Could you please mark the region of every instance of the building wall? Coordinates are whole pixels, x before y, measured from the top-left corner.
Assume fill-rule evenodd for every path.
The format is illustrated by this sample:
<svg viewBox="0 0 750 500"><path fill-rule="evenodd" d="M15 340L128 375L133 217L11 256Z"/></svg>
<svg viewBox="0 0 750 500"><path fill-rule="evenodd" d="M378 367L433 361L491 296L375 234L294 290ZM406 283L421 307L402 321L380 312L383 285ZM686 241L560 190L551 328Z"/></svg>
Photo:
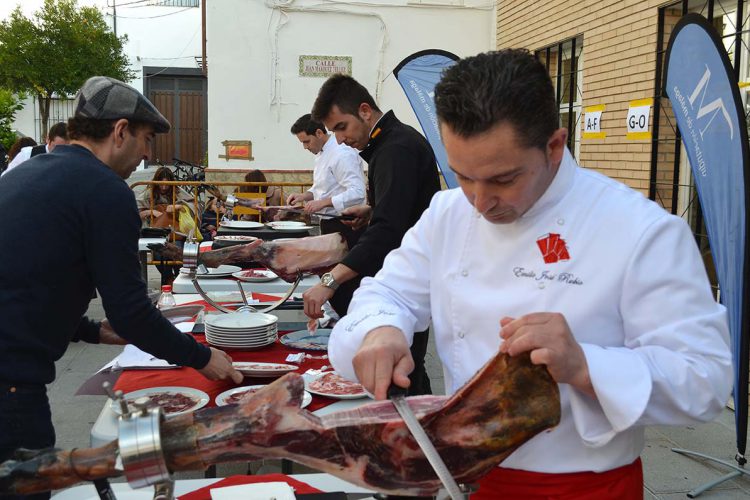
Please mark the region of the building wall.
<svg viewBox="0 0 750 500"><path fill-rule="evenodd" d="M606 139L581 139L579 160L581 164L600 171L646 193L649 186L651 145L649 140L634 141L625 139L628 101L653 97L658 23L658 7L664 5L664 1L646 0L551 0L543 2L520 0L499 3L497 17L497 48L524 47L533 51L582 35L583 44L582 107L604 104L606 109L602 117L602 131L606 132Z"/></svg>
<svg viewBox="0 0 750 500"><path fill-rule="evenodd" d="M464 56L492 49L495 44L495 19L494 2L490 0L433 0L424 3L412 0L329 1L322 3L317 0L271 1L223 0L207 2L208 102L208 162L210 175L218 175L219 171L258 169L283 172L311 169L313 158L289 131L293 121L310 110L324 77L300 77L298 70L299 55L352 56L352 75L372 92L383 110L392 109L401 120L421 130L402 90L390 72L405 57L419 50L439 48ZM221 144L224 140L251 140L253 160L226 160L218 156L225 152Z"/></svg>

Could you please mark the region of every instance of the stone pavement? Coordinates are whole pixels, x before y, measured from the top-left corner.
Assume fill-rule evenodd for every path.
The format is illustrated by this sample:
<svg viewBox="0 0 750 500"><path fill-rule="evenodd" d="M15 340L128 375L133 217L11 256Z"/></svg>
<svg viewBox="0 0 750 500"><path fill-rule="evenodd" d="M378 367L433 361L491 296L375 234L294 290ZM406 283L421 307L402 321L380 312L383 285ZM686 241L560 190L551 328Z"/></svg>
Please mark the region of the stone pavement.
<svg viewBox="0 0 750 500"><path fill-rule="evenodd" d="M679 447L697 451L734 463L734 413L726 408L715 422L701 425L677 427L656 427L648 429L646 447L642 456L645 482L644 500L673 500L686 498L686 493L695 487L729 472L727 468L705 461L688 458L671 452L671 447ZM105 396L75 396L76 390L89 376L120 352L122 347L71 343L69 349L57 364L57 379L49 388L54 423L57 433L57 446L61 448L85 447L89 445L90 430L105 402ZM737 500L750 498L750 477L742 476L701 495L701 499L718 499ZM431 377L433 390L437 393L444 388L442 372L432 344L427 359L427 369ZM246 472L247 464L219 465L218 475L223 476ZM96 299L90 305L89 314L94 320L104 316L100 301ZM278 472L278 463L270 460L269 463L254 463L253 470L261 466L263 472ZM158 274L154 267L149 267L149 284L151 288L158 288ZM177 478L201 477L199 473L181 474ZM294 472L306 472L306 468L294 464Z"/></svg>

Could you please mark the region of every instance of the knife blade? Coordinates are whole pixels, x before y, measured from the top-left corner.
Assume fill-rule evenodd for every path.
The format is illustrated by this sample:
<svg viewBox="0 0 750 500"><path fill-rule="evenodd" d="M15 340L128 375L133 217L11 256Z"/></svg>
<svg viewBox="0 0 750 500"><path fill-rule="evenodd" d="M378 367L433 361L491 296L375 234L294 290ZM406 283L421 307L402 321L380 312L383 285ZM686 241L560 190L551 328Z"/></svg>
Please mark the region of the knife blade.
<svg viewBox="0 0 750 500"><path fill-rule="evenodd" d="M438 477L445 487L452 500L464 500L464 495L434 446L411 409L406 398L406 390L392 383L387 392L388 397L392 402L411 433Z"/></svg>

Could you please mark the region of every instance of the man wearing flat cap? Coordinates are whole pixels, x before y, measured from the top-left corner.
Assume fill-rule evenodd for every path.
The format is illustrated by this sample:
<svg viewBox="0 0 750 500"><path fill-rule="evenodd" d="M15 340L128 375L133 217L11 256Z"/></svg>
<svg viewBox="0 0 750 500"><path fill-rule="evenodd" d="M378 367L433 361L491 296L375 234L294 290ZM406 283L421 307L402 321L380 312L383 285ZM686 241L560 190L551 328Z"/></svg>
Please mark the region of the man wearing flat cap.
<svg viewBox="0 0 750 500"><path fill-rule="evenodd" d="M29 244L22 249L10 243L0 245L0 309L0 463L20 447L35 449L52 446L55 440L45 386L55 379L55 362L64 354L69 341L129 343L171 363L193 367L209 379L233 378L238 384L242 379L224 352L198 344L191 336L179 332L150 302L140 271L137 243L141 225L134 196L125 181L141 161L149 158L154 134L167 132L171 125L139 91L115 79L95 76L86 81L74 101L75 114L68 122L69 145L58 146L51 153L31 158L23 168L13 170L0 179L0 210L18 215L0 219L0 233L8 235L22 235ZM100 294L108 321L97 323L83 316L95 288Z"/></svg>

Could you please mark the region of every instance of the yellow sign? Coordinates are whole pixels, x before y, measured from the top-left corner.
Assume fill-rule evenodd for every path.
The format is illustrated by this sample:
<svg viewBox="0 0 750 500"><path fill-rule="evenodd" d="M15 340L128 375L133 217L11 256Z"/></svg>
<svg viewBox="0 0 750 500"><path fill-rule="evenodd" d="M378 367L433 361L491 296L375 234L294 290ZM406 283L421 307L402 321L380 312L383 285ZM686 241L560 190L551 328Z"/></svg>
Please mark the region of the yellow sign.
<svg viewBox="0 0 750 500"><path fill-rule="evenodd" d="M601 124L602 114L605 109L605 105L597 105L593 106L587 107L584 110L584 130L581 136L585 139L603 139L606 137L606 133L601 130Z"/></svg>
<svg viewBox="0 0 750 500"><path fill-rule="evenodd" d="M650 110L653 103L653 98L634 100L629 103L629 108L627 118L627 129L626 138L632 140L638 140L651 139L652 135L649 129L649 124Z"/></svg>

